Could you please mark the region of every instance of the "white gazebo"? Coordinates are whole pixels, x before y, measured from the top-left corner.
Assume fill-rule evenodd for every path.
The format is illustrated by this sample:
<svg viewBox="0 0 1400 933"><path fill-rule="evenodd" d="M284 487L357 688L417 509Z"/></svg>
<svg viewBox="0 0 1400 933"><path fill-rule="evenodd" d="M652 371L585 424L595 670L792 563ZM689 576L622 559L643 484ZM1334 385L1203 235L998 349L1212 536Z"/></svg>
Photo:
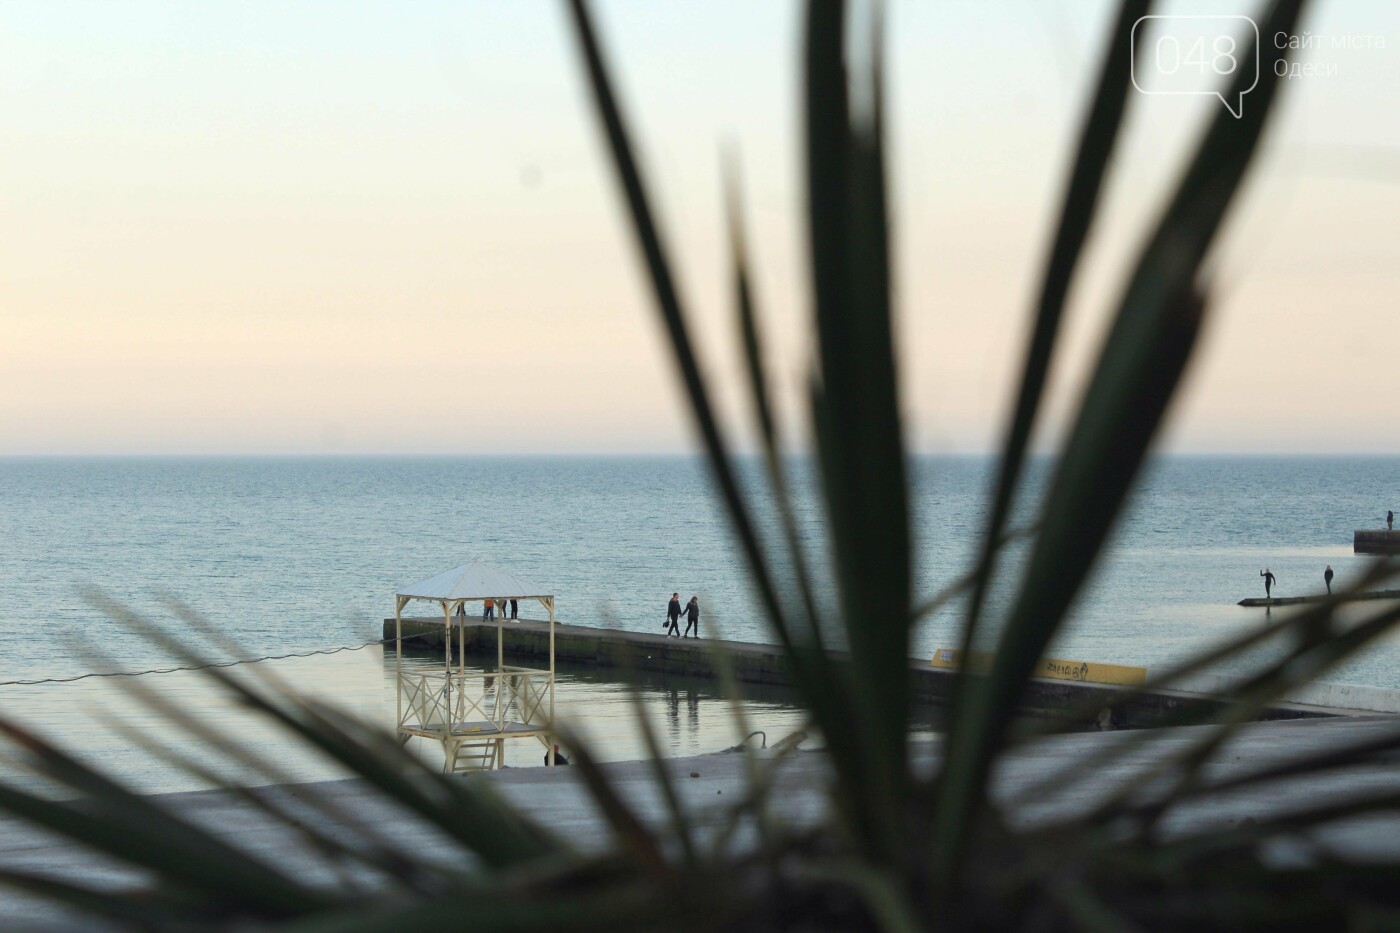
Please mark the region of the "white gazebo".
<svg viewBox="0 0 1400 933"><path fill-rule="evenodd" d="M416 735L442 743L446 772L489 770L503 766L506 739L538 739L553 758L552 727L554 716L555 658L555 596L510 572L483 561L474 561L399 589L396 594L396 639L397 733L403 744ZM495 670L467 672L465 664L465 637L457 637L457 662L454 670L452 652L453 615L466 612L466 604L482 604L489 598L499 606L505 600L537 600L548 612L549 662L547 671L504 664L503 631L507 623L499 612L496 616L497 654ZM444 667L439 671L404 671L402 661L404 608L413 600L435 603L441 607L444 624Z"/></svg>

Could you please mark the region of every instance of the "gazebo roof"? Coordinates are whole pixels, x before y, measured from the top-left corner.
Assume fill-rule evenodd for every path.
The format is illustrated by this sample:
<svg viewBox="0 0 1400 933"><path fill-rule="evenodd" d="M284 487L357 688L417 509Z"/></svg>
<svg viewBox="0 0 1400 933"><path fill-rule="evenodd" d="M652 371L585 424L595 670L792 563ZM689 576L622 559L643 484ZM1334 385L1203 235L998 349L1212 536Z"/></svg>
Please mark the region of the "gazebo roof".
<svg viewBox="0 0 1400 933"><path fill-rule="evenodd" d="M524 580L512 572L486 562L477 560L437 574L421 581L398 589L396 595L400 597L440 601L473 600L492 598L537 598L554 596L544 589Z"/></svg>

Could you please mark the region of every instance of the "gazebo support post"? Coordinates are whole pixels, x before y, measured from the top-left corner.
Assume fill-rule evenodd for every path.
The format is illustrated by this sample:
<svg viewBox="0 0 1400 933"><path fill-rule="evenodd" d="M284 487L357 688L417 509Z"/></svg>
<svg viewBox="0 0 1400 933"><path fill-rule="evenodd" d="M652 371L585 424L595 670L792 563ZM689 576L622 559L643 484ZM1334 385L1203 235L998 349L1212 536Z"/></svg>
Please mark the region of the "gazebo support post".
<svg viewBox="0 0 1400 933"><path fill-rule="evenodd" d="M444 648L445 670L445 709L448 729L450 734L454 720L452 701L451 676L451 630L450 603L446 600L442 600L445 627L444 632L445 641Z"/></svg>
<svg viewBox="0 0 1400 933"><path fill-rule="evenodd" d="M503 613L498 611L497 615L498 677L498 698L501 694L499 692L505 688L504 671L503 636ZM500 723L504 721L504 712L498 700L496 707Z"/></svg>
<svg viewBox="0 0 1400 933"><path fill-rule="evenodd" d="M401 660L402 654L402 628L401 615L405 602L405 598L396 595L395 626L395 636L396 652L395 656L396 712L396 734L404 721L402 707L403 700L402 691ZM406 742L405 736L398 736L401 742Z"/></svg>

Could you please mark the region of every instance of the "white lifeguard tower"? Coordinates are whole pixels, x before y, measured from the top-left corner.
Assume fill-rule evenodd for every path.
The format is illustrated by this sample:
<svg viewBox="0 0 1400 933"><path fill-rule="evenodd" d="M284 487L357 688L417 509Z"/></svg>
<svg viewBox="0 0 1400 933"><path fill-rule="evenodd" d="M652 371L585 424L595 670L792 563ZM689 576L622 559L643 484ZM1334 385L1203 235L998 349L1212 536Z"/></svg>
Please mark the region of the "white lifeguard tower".
<svg viewBox="0 0 1400 933"><path fill-rule="evenodd" d="M506 739L538 739L552 760L555 681L555 596L490 563L474 561L402 588L396 594L396 641L397 733L402 744L414 736L440 741L445 755L444 772L492 770L503 766ZM497 656L495 670L466 671L464 637L459 637L455 671L451 652L454 615L479 617L486 599L493 599L499 607L503 600L535 600L548 612L549 668L545 670L504 664L503 631L508 622L496 613ZM441 607L444 624L444 667L439 671L404 671L403 666L403 610L413 600L435 603Z"/></svg>

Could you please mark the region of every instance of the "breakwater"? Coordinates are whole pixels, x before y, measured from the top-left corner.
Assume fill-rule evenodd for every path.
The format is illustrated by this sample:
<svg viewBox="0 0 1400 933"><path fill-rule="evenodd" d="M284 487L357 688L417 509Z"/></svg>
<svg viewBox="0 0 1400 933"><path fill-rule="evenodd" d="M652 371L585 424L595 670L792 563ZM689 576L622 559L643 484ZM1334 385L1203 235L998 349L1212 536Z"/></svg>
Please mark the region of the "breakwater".
<svg viewBox="0 0 1400 933"><path fill-rule="evenodd" d="M628 669L655 674L718 679L717 654L721 654L741 683L790 687L794 684L779 646L743 642L668 638L661 634L558 624L555 628L555 649L558 662L617 672L620 679ZM1123 688L1065 680L1030 680L1021 702L1028 716L1090 710L1084 724L1088 726L1108 710L1107 718L1115 728L1141 727L1154 724L1175 713L1192 710L1209 718L1225 711L1226 704L1208 696L1172 690L1147 690L1125 695ZM440 617L403 619L403 636L415 636L410 650L442 650L450 632L454 653L459 637L468 655L495 660L497 624L476 619L454 620L449 631ZM505 657L519 663L547 663L549 648L548 623L523 620L501 626ZM950 699L956 672L933 667L927 660L909 660L910 685L917 700L940 704ZM1260 720L1330 717L1356 712L1294 703L1276 703L1262 711ZM384 620L384 638L394 639L394 619ZM845 659L840 653L832 653L840 663Z"/></svg>
<svg viewBox="0 0 1400 933"><path fill-rule="evenodd" d="M1236 604L1243 607L1272 607L1322 603L1332 599L1338 602L1349 602L1375 600L1400 600L1400 589L1387 589L1383 590L1354 593L1338 593L1334 596L1323 593L1299 596L1265 598L1245 598Z"/></svg>
<svg viewBox="0 0 1400 933"><path fill-rule="evenodd" d="M1400 554L1400 531L1384 530L1355 530L1354 535L1354 553L1363 554Z"/></svg>

